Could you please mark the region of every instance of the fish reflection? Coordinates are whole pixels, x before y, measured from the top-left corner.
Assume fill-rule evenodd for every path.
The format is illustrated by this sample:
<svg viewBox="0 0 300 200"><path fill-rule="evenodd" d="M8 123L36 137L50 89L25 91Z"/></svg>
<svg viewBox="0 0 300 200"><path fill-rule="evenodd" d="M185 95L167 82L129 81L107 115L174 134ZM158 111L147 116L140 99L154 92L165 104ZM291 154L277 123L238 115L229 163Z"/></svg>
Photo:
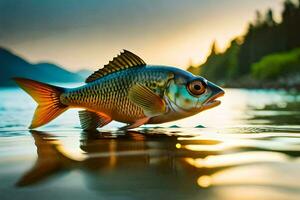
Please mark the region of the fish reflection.
<svg viewBox="0 0 300 200"><path fill-rule="evenodd" d="M196 167L187 162L185 158L197 158L207 156L207 153L196 152L181 148L178 142L178 136L173 136L161 134L149 134L133 131L129 131L124 134L118 135L108 132L83 132L81 135L80 148L84 153L80 156L76 157L67 153L59 139L48 133L36 131L32 131L32 135L34 139L37 150L38 157L35 164L17 183L18 186L26 186L44 181L51 176L61 175L75 169L80 169L84 174L88 174L87 178L88 182L91 182L90 187L97 188L96 182L101 184L101 188L115 186L126 188L136 187L141 185L146 186L153 186L164 183L163 187L181 188L183 185L189 188L197 188L196 183L200 173L208 175L221 169L206 169L201 171ZM202 141L203 144L214 144L214 141ZM210 151L210 156L216 153Z"/></svg>
<svg viewBox="0 0 300 200"><path fill-rule="evenodd" d="M180 194L187 198L197 194L200 187L204 188L213 185L231 185L235 183L245 183L252 178L251 184L261 183L259 178L251 176L251 170L255 173L256 164L288 163L292 158L289 150L273 152L267 148L273 146L266 141L262 140L262 136L254 139L250 134L248 138L234 140L239 143L241 147L219 149L220 145L226 146L233 143L226 134L222 136L226 139L205 136L201 138L192 136L166 133L156 131L128 131L123 133L103 132L82 132L80 139L80 151L83 151L78 156L68 153L60 139L49 133L36 131L31 132L35 142L38 157L35 164L18 182L17 186L27 186L47 181L50 177L57 178L74 170L81 174L87 188L108 195L113 193L122 194L128 192L141 198L145 189L155 192L160 191L176 191L176 194L168 194L168 197ZM250 151L247 145L252 146L254 140L260 141L257 150L253 146ZM293 146L293 154L299 155L300 146ZM249 167L249 174L244 172L245 167ZM269 177L265 177L264 181L269 184ZM73 181L79 181L76 177Z"/></svg>

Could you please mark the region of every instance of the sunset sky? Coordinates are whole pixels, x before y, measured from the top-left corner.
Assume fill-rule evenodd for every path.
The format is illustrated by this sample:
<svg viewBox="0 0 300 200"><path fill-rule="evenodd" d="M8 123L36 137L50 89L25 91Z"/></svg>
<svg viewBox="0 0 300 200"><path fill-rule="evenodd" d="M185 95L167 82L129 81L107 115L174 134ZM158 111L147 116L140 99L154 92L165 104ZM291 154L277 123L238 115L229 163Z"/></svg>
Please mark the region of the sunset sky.
<svg viewBox="0 0 300 200"><path fill-rule="evenodd" d="M150 64L174 65L185 69L191 59L194 65L204 61L209 51L212 41L216 40L220 49L225 48L229 41L236 36L244 32L249 22L253 20L257 9L263 11L270 7L275 11L275 19L279 20L279 16L282 9L282 0L184 0L87 0L83 1L79 0L0 0L0 45L13 51L32 62L47 61L61 65L70 70L74 71L84 68L94 70L104 65L124 48L133 51Z"/></svg>

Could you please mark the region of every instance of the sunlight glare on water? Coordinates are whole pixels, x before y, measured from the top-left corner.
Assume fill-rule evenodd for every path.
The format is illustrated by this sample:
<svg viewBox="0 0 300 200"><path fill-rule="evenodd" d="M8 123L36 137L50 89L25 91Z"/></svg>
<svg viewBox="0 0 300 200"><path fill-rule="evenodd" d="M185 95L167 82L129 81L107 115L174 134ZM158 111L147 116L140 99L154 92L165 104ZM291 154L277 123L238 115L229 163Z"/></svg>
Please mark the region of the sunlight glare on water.
<svg viewBox="0 0 300 200"><path fill-rule="evenodd" d="M32 199L50 198L79 199L85 198L92 199L119 199L125 196L129 199L144 199L149 193L160 199L239 199L240 195L247 195L247 199L300 199L299 171L300 165L300 101L299 94L272 90L249 90L227 89L225 96L221 98L222 104L215 108L186 119L170 123L154 125L147 125L138 129L127 131L120 131L116 129L124 124L114 122L96 132L90 133L81 131L77 114L77 110L68 111L38 131L28 131L28 127L36 105L29 96L20 90L15 88L0 89L0 178L4 184L0 184L1 199L22 198L26 195ZM66 191L70 191L71 197L64 196Z"/></svg>

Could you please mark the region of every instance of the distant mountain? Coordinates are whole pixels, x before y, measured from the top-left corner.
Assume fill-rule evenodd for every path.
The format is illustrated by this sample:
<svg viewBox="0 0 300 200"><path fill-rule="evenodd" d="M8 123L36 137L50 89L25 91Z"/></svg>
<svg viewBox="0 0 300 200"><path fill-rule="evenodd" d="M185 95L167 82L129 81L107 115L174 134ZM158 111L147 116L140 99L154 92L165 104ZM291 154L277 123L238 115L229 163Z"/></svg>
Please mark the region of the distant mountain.
<svg viewBox="0 0 300 200"><path fill-rule="evenodd" d="M75 73L66 70L61 67L54 64L48 63L40 63L34 64L30 63L24 59L8 50L0 47L0 86L12 86L16 84L10 79L13 77L21 77L28 78L44 82L81 82L85 79Z"/></svg>

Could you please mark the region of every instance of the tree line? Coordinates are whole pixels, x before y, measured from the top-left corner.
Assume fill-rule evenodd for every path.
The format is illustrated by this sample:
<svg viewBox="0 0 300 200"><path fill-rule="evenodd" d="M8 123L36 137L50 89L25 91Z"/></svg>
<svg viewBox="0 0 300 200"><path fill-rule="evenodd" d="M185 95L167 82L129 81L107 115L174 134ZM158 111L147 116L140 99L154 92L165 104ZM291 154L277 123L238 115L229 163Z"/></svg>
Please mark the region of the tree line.
<svg viewBox="0 0 300 200"><path fill-rule="evenodd" d="M296 2L289 0L284 1L284 8L281 14L281 22L277 23L273 17L273 11L270 9L263 13L256 11L256 17L254 21L249 24L245 35L236 38L232 40L228 48L223 52L219 53L216 46L216 42L213 42L210 53L205 63L198 66L191 66L187 69L195 74L203 76L213 81L226 86L239 87L262 87L269 86L282 87L294 86L300 83L300 50L297 48L300 48L300 0Z"/></svg>

